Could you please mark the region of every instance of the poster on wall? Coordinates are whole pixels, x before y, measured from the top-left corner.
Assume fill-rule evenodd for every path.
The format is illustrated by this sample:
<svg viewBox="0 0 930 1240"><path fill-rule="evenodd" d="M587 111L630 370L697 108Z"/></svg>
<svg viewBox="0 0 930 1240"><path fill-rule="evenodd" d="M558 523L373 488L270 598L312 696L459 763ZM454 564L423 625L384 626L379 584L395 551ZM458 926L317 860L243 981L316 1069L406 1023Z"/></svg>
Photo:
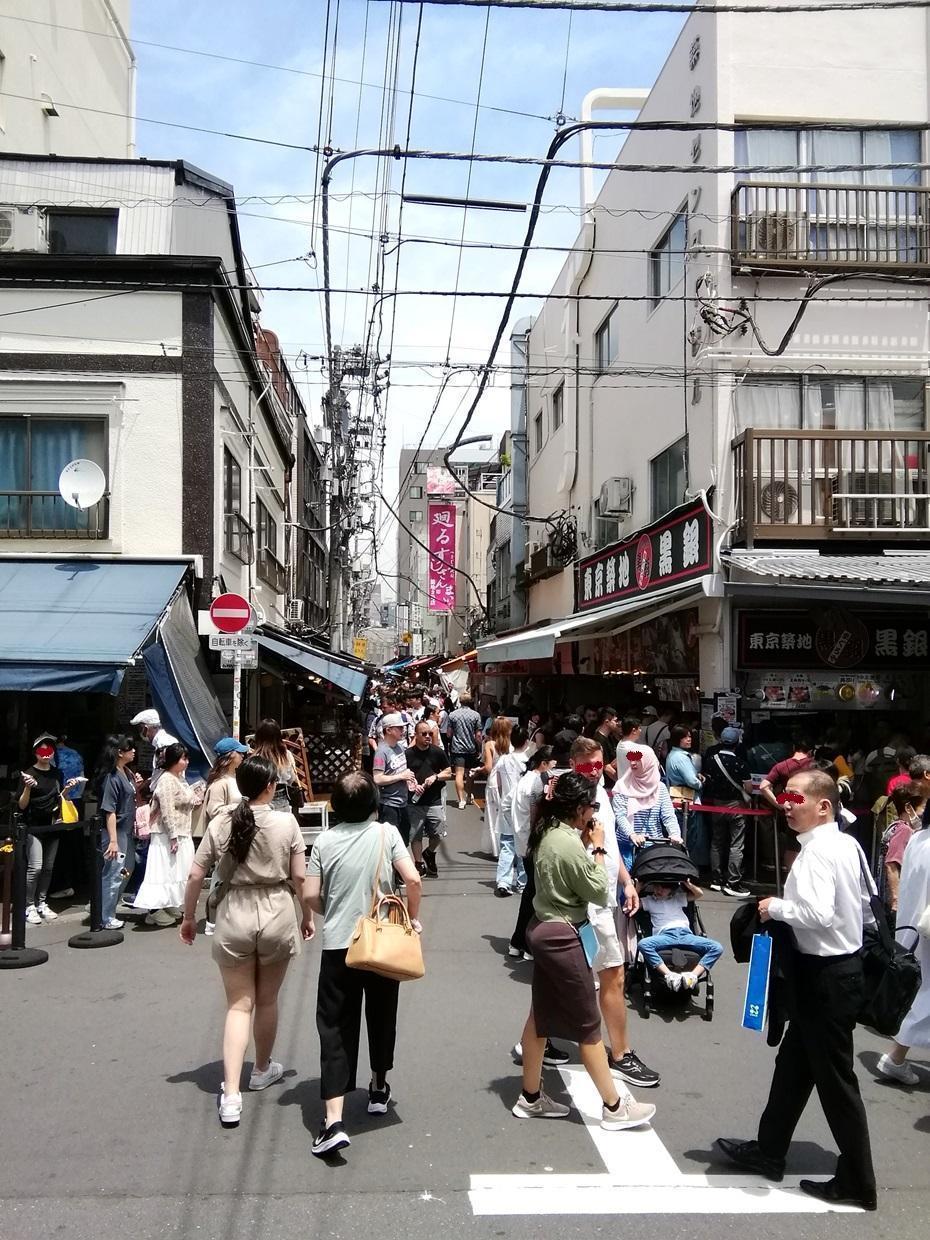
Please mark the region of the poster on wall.
<svg viewBox="0 0 930 1240"><path fill-rule="evenodd" d="M455 495L459 487L458 479L444 467L439 465L427 465L427 495Z"/></svg>
<svg viewBox="0 0 930 1240"><path fill-rule="evenodd" d="M454 610L456 599L456 576L455 567L456 545L456 507L454 503L431 503L428 508L428 543L430 554L428 573L428 610L432 613L446 613Z"/></svg>

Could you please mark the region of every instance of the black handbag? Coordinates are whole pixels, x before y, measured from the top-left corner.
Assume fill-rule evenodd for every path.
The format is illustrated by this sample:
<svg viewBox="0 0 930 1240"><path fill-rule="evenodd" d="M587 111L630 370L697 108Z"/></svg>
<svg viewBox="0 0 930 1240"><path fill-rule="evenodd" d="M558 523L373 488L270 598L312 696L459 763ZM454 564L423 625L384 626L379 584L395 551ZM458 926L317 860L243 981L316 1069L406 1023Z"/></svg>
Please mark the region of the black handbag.
<svg viewBox="0 0 930 1240"><path fill-rule="evenodd" d="M892 935L882 901L873 891L860 849L859 853L860 867L876 925L863 929L863 945L859 953L863 970L863 1001L856 1022L883 1036L894 1036L915 999L921 984L921 969L913 951L902 946Z"/></svg>

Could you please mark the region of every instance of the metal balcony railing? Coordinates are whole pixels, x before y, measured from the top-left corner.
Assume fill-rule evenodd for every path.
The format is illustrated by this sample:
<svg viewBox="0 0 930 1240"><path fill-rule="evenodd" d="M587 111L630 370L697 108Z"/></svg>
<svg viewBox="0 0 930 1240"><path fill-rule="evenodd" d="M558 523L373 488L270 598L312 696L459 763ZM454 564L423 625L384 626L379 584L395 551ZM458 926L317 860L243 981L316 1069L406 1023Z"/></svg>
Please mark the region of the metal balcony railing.
<svg viewBox="0 0 930 1240"><path fill-rule="evenodd" d="M733 265L757 268L847 270L851 269L923 271L930 267L930 188L915 186L884 186L783 181L738 182L731 196L731 250Z"/></svg>
<svg viewBox="0 0 930 1240"><path fill-rule="evenodd" d="M750 430L743 432L732 444L737 537L751 547L757 539L854 539L877 534L887 539L905 539L930 533L930 432L860 431L828 430L810 431Z"/></svg>
<svg viewBox="0 0 930 1240"><path fill-rule="evenodd" d="M0 538L35 539L104 539L108 537L109 497L102 498L98 503L87 509L77 509L70 506L57 491L1 491L0 496Z"/></svg>

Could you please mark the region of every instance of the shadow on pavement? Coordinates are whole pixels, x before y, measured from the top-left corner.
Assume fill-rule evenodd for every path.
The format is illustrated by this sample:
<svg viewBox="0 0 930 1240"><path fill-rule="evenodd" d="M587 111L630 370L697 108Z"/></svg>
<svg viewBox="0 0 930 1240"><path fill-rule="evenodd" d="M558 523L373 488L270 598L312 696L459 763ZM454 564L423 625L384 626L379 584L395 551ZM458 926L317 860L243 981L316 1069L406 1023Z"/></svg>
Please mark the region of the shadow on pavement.
<svg viewBox="0 0 930 1240"><path fill-rule="evenodd" d="M367 1086L349 1093L345 1098L344 1121L348 1134L352 1137L381 1129L392 1128L404 1122L392 1098L387 1114L372 1115L367 1112ZM312 1077L297 1082L277 1097L278 1106L300 1106L303 1127L310 1133L316 1135L324 1116L324 1105L320 1095L320 1078ZM328 1162L345 1163L338 1156L333 1160L323 1160Z"/></svg>
<svg viewBox="0 0 930 1240"><path fill-rule="evenodd" d="M825 1149L815 1142L801 1141L792 1143L786 1161L786 1174L822 1175L833 1175L836 1167L836 1154ZM713 1148L685 1150L681 1157L685 1160L699 1164L708 1175L721 1174L747 1174ZM747 1127L746 1139L751 1135ZM762 1176L759 1183L767 1182Z"/></svg>

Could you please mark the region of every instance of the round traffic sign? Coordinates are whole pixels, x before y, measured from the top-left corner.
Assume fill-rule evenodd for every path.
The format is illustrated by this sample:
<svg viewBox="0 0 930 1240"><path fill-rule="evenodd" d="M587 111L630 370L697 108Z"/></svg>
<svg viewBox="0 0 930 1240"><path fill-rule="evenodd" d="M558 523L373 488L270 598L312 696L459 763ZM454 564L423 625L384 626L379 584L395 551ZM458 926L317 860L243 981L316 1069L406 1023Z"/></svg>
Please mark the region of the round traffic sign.
<svg viewBox="0 0 930 1240"><path fill-rule="evenodd" d="M247 599L240 595L226 592L212 601L209 611L211 621L220 632L227 633L236 633L242 631L249 625L252 615L252 609Z"/></svg>

